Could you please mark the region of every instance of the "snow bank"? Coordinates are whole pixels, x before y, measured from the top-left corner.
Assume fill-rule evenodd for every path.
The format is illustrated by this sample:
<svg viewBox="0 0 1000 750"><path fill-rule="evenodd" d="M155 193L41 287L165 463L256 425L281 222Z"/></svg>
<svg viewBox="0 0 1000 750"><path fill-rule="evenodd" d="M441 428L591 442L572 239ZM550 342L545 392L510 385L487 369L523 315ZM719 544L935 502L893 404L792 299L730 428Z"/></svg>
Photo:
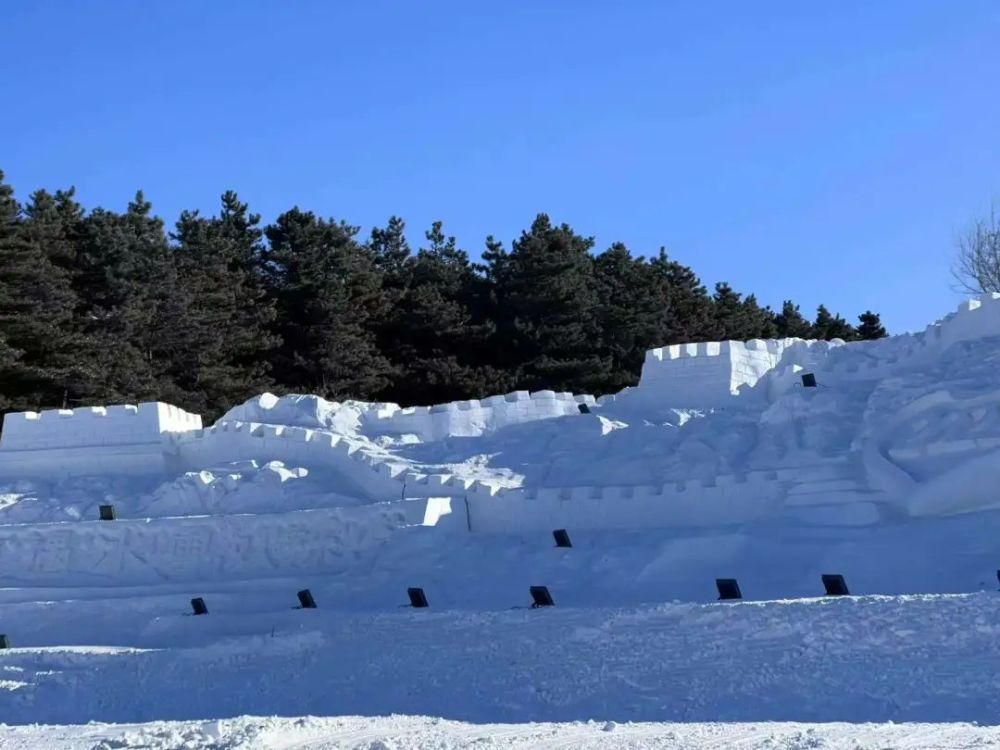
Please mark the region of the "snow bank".
<svg viewBox="0 0 1000 750"><path fill-rule="evenodd" d="M860 750L864 748L906 748L910 750L940 750L944 748L982 748L1000 745L1000 727L960 723L908 723L696 722L631 722L597 721L554 723L529 722L513 724L455 722L435 717L394 716L389 717L343 716L332 718L308 717L240 717L218 721L164 722L125 725L97 724L62 726L19 726L0 729L0 750L24 750L41 747L69 750L186 750L193 748L307 747L311 750L340 750L347 747L375 750L458 750L462 748L489 748L493 750L529 750L542 747L574 748L580 750L716 750L721 747L737 747L743 750L802 750L806 748L830 748L836 750Z"/></svg>
<svg viewBox="0 0 1000 750"><path fill-rule="evenodd" d="M474 722L575 721L713 721L994 722L1000 708L996 676L1000 661L1000 600L996 595L859 598L703 605L673 604L615 609L559 607L559 591L553 591L557 607L470 613L399 609L364 616L328 608L306 611L276 604L270 611L228 613L217 608L206 617L162 616L149 628L160 643L184 643L152 649L92 648L16 648L2 656L2 669L19 684L0 693L0 713L8 723L84 723L92 719L119 722L257 715L426 715Z"/></svg>

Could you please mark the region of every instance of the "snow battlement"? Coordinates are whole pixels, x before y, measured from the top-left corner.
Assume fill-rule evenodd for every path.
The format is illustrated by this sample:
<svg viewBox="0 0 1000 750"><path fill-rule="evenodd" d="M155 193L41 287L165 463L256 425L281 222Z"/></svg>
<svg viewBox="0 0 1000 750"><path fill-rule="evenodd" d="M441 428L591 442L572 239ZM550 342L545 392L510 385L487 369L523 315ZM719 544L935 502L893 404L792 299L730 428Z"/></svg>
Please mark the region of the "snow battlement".
<svg viewBox="0 0 1000 750"><path fill-rule="evenodd" d="M201 417L162 402L145 402L137 405L125 405L77 408L70 410L48 410L40 412L18 412L5 415L0 440L0 452L46 450L68 448L119 446L160 443L162 434L192 431L202 427Z"/></svg>
<svg viewBox="0 0 1000 750"><path fill-rule="evenodd" d="M919 365L937 356L956 343L995 336L1000 332L1000 293L991 293L961 302L957 310L917 333L896 335L873 341L845 342L839 339L828 341L793 338L764 340L707 342L669 345L647 351L638 388L638 393L656 397L672 405L700 408L722 406L728 398L754 386L772 371L780 381L777 393L790 382L798 380L798 373L807 368L827 379L856 378L870 379L887 377L901 368Z"/></svg>
<svg viewBox="0 0 1000 750"><path fill-rule="evenodd" d="M795 338L675 344L647 351L639 386L597 398L553 391L524 391L429 406L401 408L393 403L329 402L314 396L264 394L230 410L215 426L203 430L201 417L161 402L6 414L0 441L0 477L53 477L126 473L151 475L188 471L231 462L281 460L291 465L321 468L350 478L360 493L373 497L393 496L401 483L415 496L453 491L492 497L518 486L517 471L503 477L454 477L448 461L423 467L406 446L457 438L488 437L535 421L579 416L581 405L598 408L604 415L599 422L566 422L567 440L584 439L576 432L593 428L603 436L654 413L672 420L671 409L713 409L731 404L766 409L800 386L801 371L815 372L821 383L841 390L860 380L868 382L913 370L938 360L951 345L1000 335L1000 293L965 301L956 311L917 333L864 342L820 341ZM620 477L623 484L672 483L671 476L650 476L642 480ZM568 477L562 482L586 484L580 477ZM701 489L684 486L685 494L699 494Z"/></svg>
<svg viewBox="0 0 1000 750"><path fill-rule="evenodd" d="M593 396L543 390L538 392L519 391L477 399L452 402L431 406L399 408L394 404L386 404L375 415L380 430L388 434L414 434L433 441L448 436L476 436L511 425L546 418L579 414L579 404L596 405L596 400Z"/></svg>
<svg viewBox="0 0 1000 750"><path fill-rule="evenodd" d="M646 355L637 392L652 395L662 395L664 400L674 405L696 407L709 407L719 405L745 388L752 388L765 375L775 369L794 351L793 360L812 359L820 352L844 345L839 339L829 342L791 338L761 340L708 342L672 345L649 350Z"/></svg>

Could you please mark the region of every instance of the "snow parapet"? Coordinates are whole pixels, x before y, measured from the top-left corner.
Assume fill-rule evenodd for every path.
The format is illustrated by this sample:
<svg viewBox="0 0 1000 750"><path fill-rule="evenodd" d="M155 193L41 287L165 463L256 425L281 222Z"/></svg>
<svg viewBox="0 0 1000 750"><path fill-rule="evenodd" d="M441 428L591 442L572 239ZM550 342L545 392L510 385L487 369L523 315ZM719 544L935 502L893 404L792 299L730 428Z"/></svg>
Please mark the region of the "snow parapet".
<svg viewBox="0 0 1000 750"><path fill-rule="evenodd" d="M167 436L201 429L201 417L162 402L145 402L138 404L5 414L0 442L0 476L16 478L41 477L61 477L85 474L116 473L137 475L163 473L165 469L164 441Z"/></svg>
<svg viewBox="0 0 1000 750"><path fill-rule="evenodd" d="M765 376L777 368L779 364L815 360L818 352L825 354L830 348L843 345L839 339L832 342L787 338L762 340L710 342L674 345L652 349L647 352L637 393L661 398L666 403L688 407L703 408L722 406L729 399L753 388Z"/></svg>
<svg viewBox="0 0 1000 750"><path fill-rule="evenodd" d="M732 396L745 395L764 379L769 380L767 393L772 399L799 381L801 371L812 370L830 383L847 378L881 379L904 369L921 365L941 355L954 344L996 335L1000 330L1000 293L991 293L964 301L957 310L917 333L899 335L873 341L855 342L807 340L798 338L692 343L655 348L647 352L637 393L669 404L697 408L712 408L725 405Z"/></svg>
<svg viewBox="0 0 1000 750"><path fill-rule="evenodd" d="M0 434L0 451L29 450L60 448L100 447L160 442L162 434L184 432L202 428L201 416L186 412L172 405L160 402L146 402L134 405L87 407L70 410L50 410L39 412L10 413L4 417L2 434Z"/></svg>
<svg viewBox="0 0 1000 750"><path fill-rule="evenodd" d="M425 407L400 408L393 404L384 406L375 413L374 428L385 434L413 434L424 440L440 440L447 437L472 437L494 432L507 426L543 419L579 414L579 404L594 406L597 402L593 396L543 390L538 392L518 391L503 395L492 396L481 400L466 400Z"/></svg>

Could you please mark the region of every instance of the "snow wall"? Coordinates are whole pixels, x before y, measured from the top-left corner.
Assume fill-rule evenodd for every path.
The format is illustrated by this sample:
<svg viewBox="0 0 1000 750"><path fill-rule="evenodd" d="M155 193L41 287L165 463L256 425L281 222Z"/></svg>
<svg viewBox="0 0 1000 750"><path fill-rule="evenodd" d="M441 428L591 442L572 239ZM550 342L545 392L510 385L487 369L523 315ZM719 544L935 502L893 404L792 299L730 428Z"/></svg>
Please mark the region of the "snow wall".
<svg viewBox="0 0 1000 750"><path fill-rule="evenodd" d="M808 348L813 342L800 339L731 341L682 344L652 349L647 351L637 392L644 395L651 392L669 399L669 404L695 408L722 405L729 397L738 395L742 389L755 386L760 378L775 368L782 359L785 350L793 347Z"/></svg>
<svg viewBox="0 0 1000 750"><path fill-rule="evenodd" d="M166 472L164 440L171 434L201 429L201 417L160 401L140 404L5 414L0 439L0 476L16 478L53 477L108 473L146 475Z"/></svg>
<svg viewBox="0 0 1000 750"><path fill-rule="evenodd" d="M113 523L95 521L0 527L0 561L10 585L57 585L69 578L97 585L107 582L137 584L244 577L249 578L304 572L340 572L356 562L358 555L377 550L400 527L421 523L428 512L430 523L436 524L451 511L447 503L427 501L263 514L246 514L147 519L120 519Z"/></svg>
<svg viewBox="0 0 1000 750"><path fill-rule="evenodd" d="M946 349L959 342L1000 335L1000 294L994 293L964 301L957 310L918 333L898 335L875 341L845 343L838 339L828 342L793 338L760 340L692 343L655 348L647 352L639 385L632 393L647 402L656 401L666 405L702 408L724 406L734 396L759 396L774 399L799 382L799 373L808 369L830 383L853 378L876 379L889 376L902 368L918 366L943 354ZM754 389L764 380L768 388Z"/></svg>
<svg viewBox="0 0 1000 750"><path fill-rule="evenodd" d="M512 425L541 419L578 414L580 404L595 405L596 401L593 396L543 390L538 392L518 391L503 395L491 396L481 400L466 400L426 407L413 407L401 409L393 404L385 406L376 412L374 424L381 433L393 435L413 434L424 440L439 440L449 437L466 437L482 435Z"/></svg>
<svg viewBox="0 0 1000 750"><path fill-rule="evenodd" d="M48 478L86 474L159 474L167 476L246 459L270 460L329 469L352 481L360 495L380 502L408 496L466 498L469 523L474 530L503 532L567 526L598 528L744 523L779 512L793 514L796 518L854 525L874 522L880 515L879 504L892 503L914 487L897 462L910 458L877 434L857 449L863 455L864 486L852 485L826 467L787 466L774 472L759 472L653 486L525 488L503 488L446 474L428 474L369 439L370 435L415 435L422 441L481 435L515 424L579 413L581 402L600 409L616 400L543 391L406 409L391 405L365 405L356 416L361 433L341 434L324 429L224 420L204 430L200 418L163 403L7 414L0 442L0 478ZM625 394L641 403L713 408L731 403L734 397L774 399L798 381L798 372L809 367L822 381L878 379L932 360L953 344L1000 334L1000 295L986 295L962 304L957 311L919 333L851 344L790 339L690 344L655 348L647 354L639 386ZM247 416L268 417L264 397L241 407Z"/></svg>

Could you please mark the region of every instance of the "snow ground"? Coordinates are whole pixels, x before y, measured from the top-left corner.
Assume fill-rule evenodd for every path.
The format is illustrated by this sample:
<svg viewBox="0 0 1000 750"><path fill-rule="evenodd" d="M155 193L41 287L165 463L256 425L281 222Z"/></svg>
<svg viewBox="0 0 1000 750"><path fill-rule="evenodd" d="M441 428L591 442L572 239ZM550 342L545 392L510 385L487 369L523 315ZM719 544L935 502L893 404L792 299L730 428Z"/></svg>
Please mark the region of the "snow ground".
<svg viewBox="0 0 1000 750"><path fill-rule="evenodd" d="M745 750L804 750L811 747L832 750L910 750L929 748L940 750L1000 747L1000 728L965 724L815 724L766 722L750 723L632 723L596 722L505 724L471 724L424 717L391 716L287 719L246 717L210 722L158 722L142 725L105 725L34 727L0 727L0 750L26 750L42 747L69 750L190 750L197 747L219 750L250 750L254 748L314 750L409 750L467 748L494 748L501 750L540 748L576 748L706 750L723 747Z"/></svg>
<svg viewBox="0 0 1000 750"><path fill-rule="evenodd" d="M7 723L79 724L94 720L123 723L252 715L425 715L480 723L499 722L638 721L993 722L1000 711L1000 595L992 592L971 595L877 596L711 604L677 603L617 609L563 607L470 612L401 609L366 614L330 609L227 613L218 610L205 617L175 615L150 618L148 612L132 611L129 598L110 604L124 624L108 616L102 625L136 630L129 646L15 646L0 658L0 714ZM93 641L94 624L80 622L82 641Z"/></svg>

